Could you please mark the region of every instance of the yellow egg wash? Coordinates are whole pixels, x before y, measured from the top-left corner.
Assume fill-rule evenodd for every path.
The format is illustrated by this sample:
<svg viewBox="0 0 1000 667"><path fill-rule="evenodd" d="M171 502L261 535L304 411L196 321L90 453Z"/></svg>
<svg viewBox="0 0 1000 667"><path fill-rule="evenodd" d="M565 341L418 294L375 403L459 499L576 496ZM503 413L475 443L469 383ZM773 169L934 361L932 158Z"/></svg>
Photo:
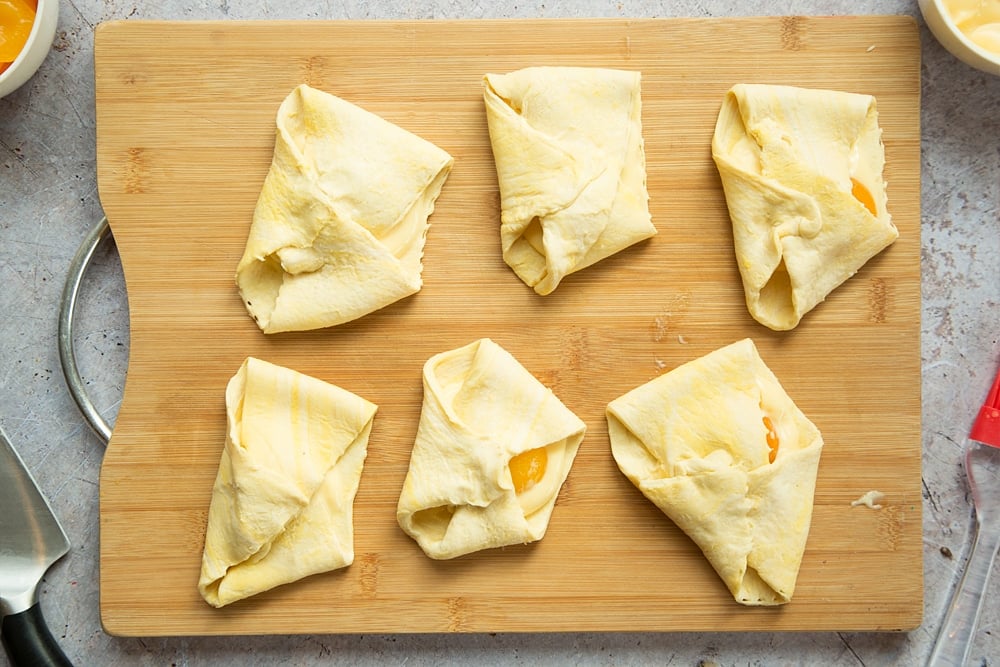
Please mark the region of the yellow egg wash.
<svg viewBox="0 0 1000 667"><path fill-rule="evenodd" d="M17 57L29 38L34 21L37 7L37 0L0 0L0 72L4 71Z"/></svg>
<svg viewBox="0 0 1000 667"><path fill-rule="evenodd" d="M946 0L944 4L951 19L962 33L978 46L993 53L1000 54L1000 0Z"/></svg>
<svg viewBox="0 0 1000 667"><path fill-rule="evenodd" d="M544 447L526 451L513 457L508 465L516 494L522 494L544 478L548 461L547 450Z"/></svg>

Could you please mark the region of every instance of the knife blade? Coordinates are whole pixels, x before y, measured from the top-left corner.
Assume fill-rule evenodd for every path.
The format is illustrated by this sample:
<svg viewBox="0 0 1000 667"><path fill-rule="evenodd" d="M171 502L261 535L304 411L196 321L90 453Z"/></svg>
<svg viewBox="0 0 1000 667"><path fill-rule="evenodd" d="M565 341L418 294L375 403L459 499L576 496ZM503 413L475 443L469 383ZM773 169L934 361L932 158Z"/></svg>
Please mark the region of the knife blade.
<svg viewBox="0 0 1000 667"><path fill-rule="evenodd" d="M0 429L0 633L3 645L13 665L72 665L45 624L38 597L38 585L48 568L69 551L70 543L47 501L17 452L4 433Z"/></svg>

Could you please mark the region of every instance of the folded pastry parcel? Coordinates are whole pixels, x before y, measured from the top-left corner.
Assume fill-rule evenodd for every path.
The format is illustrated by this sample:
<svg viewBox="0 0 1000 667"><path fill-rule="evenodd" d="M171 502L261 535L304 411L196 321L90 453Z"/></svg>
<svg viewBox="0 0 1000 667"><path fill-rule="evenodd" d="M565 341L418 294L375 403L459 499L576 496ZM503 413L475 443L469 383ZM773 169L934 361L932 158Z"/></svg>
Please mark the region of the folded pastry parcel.
<svg viewBox="0 0 1000 667"><path fill-rule="evenodd" d="M738 84L728 91L722 105L712 141L712 154L721 177L733 229L736 256L749 312L758 322L774 330L794 329L803 316L899 236L886 207L886 185L883 179L885 157L874 96L776 85Z"/></svg>
<svg viewBox="0 0 1000 667"><path fill-rule="evenodd" d="M351 103L303 84L294 89L279 107L273 158L255 209L244 254L237 267L236 280L246 308L264 333L313 329L341 324L373 312L421 289L422 256L429 216L454 161L446 152L427 141Z"/></svg>
<svg viewBox="0 0 1000 667"><path fill-rule="evenodd" d="M794 404L759 355L751 339L744 339L687 363L623 395L608 405L607 416L613 457L627 478L697 544L737 601L746 605L779 605L792 598L811 523L815 482L823 442L819 431Z"/></svg>
<svg viewBox="0 0 1000 667"><path fill-rule="evenodd" d="M585 425L511 355L489 339L482 339L460 348L433 356L425 364L423 374L424 397L418 430L397 508L397 522L432 559L449 559L483 549L533 542L543 538L560 489L569 472L585 431Z"/></svg>
<svg viewBox="0 0 1000 667"><path fill-rule="evenodd" d="M638 72L578 67L532 67L505 74L486 74L483 81L486 113L501 197L501 241L504 260L524 282L542 295L551 293L564 277L656 234L649 211L641 120L640 76Z"/></svg>
<svg viewBox="0 0 1000 667"><path fill-rule="evenodd" d="M209 604L219 607L307 576L347 566L353 562L353 504L365 460L370 432L377 407L352 393L312 377L250 357L226 386L227 434L211 498L198 591Z"/></svg>

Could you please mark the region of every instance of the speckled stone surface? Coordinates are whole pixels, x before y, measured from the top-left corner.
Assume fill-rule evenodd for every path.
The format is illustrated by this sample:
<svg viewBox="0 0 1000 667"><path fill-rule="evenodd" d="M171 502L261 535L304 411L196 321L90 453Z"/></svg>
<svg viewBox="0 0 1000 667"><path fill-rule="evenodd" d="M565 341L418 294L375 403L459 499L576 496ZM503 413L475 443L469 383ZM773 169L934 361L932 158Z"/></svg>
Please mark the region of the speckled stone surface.
<svg viewBox="0 0 1000 667"><path fill-rule="evenodd" d="M966 434L1000 362L1000 78L977 72L948 55L930 36L914 3L900 0L771 2L582 0L562 3L538 0L399 2L352 0L326 2L247 0L132 2L117 0L65 0L54 47L36 77L0 104L0 422L49 497L73 544L72 552L49 571L40 591L50 626L69 657L78 665L275 665L279 664L428 665L699 665L821 664L826 665L916 665L925 661L969 549L972 509L960 457ZM920 21L922 41L922 357L925 619L921 627L909 633L811 633L781 634L683 633L406 635L362 635L133 639L112 638L101 630L98 607L98 484L103 444L86 425L65 387L57 350L57 313L68 266L84 235L102 215L96 184L93 39L95 25L110 19L316 19L561 17L645 17L862 13L908 14ZM74 340L82 374L95 404L112 424L121 398L128 358L128 310L123 278L112 241L101 244L81 290ZM974 665L1000 664L1000 567L997 563L972 653Z"/></svg>

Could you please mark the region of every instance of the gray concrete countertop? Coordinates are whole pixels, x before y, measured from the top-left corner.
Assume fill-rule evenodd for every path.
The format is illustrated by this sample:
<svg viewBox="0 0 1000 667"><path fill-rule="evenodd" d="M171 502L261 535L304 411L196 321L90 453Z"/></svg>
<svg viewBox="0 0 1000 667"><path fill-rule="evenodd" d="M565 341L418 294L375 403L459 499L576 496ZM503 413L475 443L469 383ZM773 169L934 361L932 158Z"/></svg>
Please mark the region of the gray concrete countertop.
<svg viewBox="0 0 1000 667"><path fill-rule="evenodd" d="M720 664L915 665L925 661L969 549L972 510L961 462L962 446L1000 361L1000 79L972 70L942 50L924 26L915 3L901 0L722 1L583 0L561 3L543 0L393 2L384 0L326 2L246 0L131 2L120 0L64 0L55 45L36 77L0 104L0 423L33 471L74 543L71 553L50 570L40 590L49 623L68 656L78 665L469 664L677 665ZM98 484L103 446L80 415L65 386L57 350L57 312L69 264L85 234L102 216L96 181L93 40L95 25L111 19L374 19L384 18L645 17L861 13L907 14L919 20L922 40L922 362L925 614L922 627L908 633L632 633L421 635L358 635L137 639L120 639L103 633L99 617L98 554ZM80 296L75 340L81 371L97 407L113 423L128 362L129 326L124 281L113 242L99 247ZM1000 664L1000 566L996 566L972 654L975 665Z"/></svg>

